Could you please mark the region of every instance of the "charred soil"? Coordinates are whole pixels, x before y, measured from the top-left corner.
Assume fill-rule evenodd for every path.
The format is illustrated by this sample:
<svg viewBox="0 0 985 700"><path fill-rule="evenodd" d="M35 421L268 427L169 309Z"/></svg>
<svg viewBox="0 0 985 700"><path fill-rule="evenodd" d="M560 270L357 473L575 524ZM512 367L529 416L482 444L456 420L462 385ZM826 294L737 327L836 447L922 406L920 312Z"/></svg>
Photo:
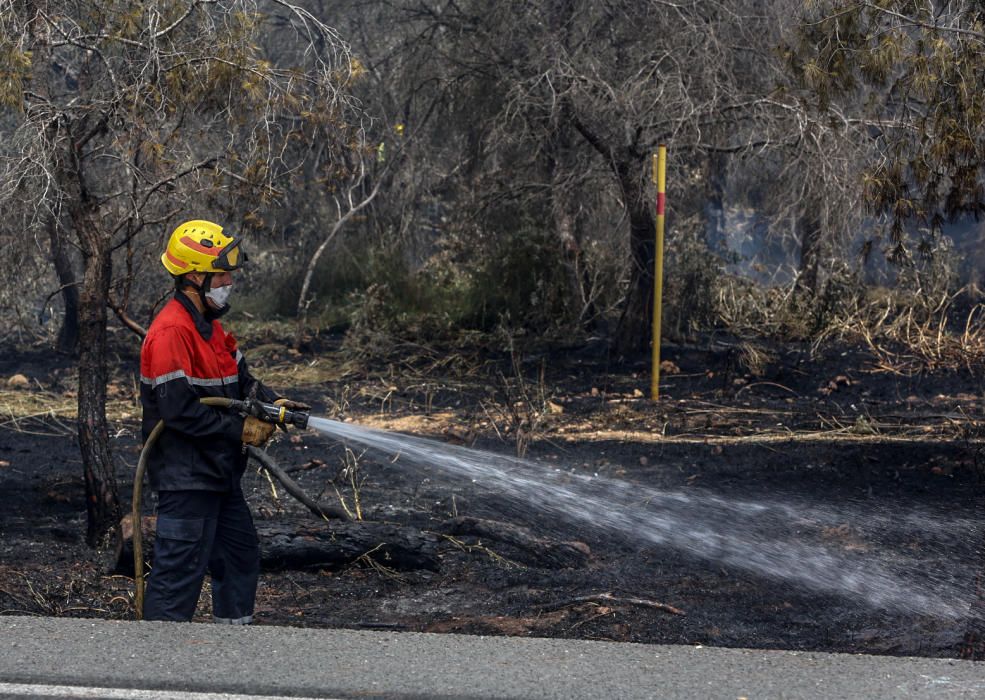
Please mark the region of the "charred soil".
<svg viewBox="0 0 985 700"><path fill-rule="evenodd" d="M845 347L815 358L795 350L777 351L753 374L727 342L667 349L660 403L648 401L646 366L611 363L582 349L454 362L451 354L367 368L342 365L331 346L296 354L261 338L246 347L255 373L284 394L311 403L314 414L506 454L520 452L547 471L627 482L648 489L712 496L728 502L777 502L847 514L843 522L793 521L784 537L804 539L855 562L916 561L908 580L946 578L972 594L982 571L983 503L982 378L969 370L900 375L872 365L864 354ZM537 494L526 494L524 509L510 495L311 432L279 434L267 453L313 497L359 509L364 520L418 529L436 541L437 566L402 570L368 556L339 567L263 572L256 619L259 624L365 628L955 657L983 652L969 647L981 630L981 599L968 598L968 614L945 618L914 607L883 607L781 575L739 567L582 520L548 519L537 507ZM0 411L0 613L132 619L132 579L106 571L106 557L84 546L85 504L72 410L75 381L71 361L31 348L6 351L0 361L0 381L21 373L27 380L4 385ZM127 508L139 449L136 357L125 350L115 357L110 409L121 499ZM494 536L454 535L441 528L453 518L476 518L516 526L545 541L574 543L589 556L567 567L534 558L514 543ZM261 470L249 470L243 482L258 524L318 522ZM868 528L866 523L904 521L908 514L923 514L934 532L920 533L920 526ZM198 618L209 619L209 590L205 586Z"/></svg>

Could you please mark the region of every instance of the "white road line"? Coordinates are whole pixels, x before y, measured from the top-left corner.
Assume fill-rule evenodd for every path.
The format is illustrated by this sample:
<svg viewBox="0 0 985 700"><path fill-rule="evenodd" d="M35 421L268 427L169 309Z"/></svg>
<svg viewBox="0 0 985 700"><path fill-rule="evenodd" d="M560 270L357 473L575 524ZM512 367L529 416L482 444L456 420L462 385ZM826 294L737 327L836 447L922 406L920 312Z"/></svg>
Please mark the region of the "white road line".
<svg viewBox="0 0 985 700"><path fill-rule="evenodd" d="M8 695L38 697L47 697L95 700L274 700L333 700L327 696L311 697L254 695L218 693L148 690L76 686L0 683L0 697Z"/></svg>

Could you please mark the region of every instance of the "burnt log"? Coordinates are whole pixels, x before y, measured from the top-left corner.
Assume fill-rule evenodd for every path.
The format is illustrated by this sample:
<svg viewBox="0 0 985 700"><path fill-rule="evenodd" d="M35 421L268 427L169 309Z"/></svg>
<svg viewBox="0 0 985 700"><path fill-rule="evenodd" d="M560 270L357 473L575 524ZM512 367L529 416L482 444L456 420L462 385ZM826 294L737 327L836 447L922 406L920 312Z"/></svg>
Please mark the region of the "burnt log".
<svg viewBox="0 0 985 700"><path fill-rule="evenodd" d="M326 520L331 519L349 520L351 515L339 506L316 501L306 494L300 486L283 470L277 465L269 455L255 447L249 446L248 451L250 457L256 460L275 478L283 485L287 492L308 508L315 515Z"/></svg>
<svg viewBox="0 0 985 700"><path fill-rule="evenodd" d="M108 575L122 575L130 577L135 576L134 565L132 514L128 513L120 520L113 546L98 550L95 554L95 563ZM153 547L156 531L156 516L142 516L141 540L145 563L144 571L146 576L147 564L152 558Z"/></svg>
<svg viewBox="0 0 985 700"><path fill-rule="evenodd" d="M439 536L418 530L387 523L360 521L337 521L300 524L289 521L255 523L261 547L261 570L268 571L291 569L339 569L360 561L397 570L437 570L440 564L438 553ZM114 555L106 567L108 574L134 576L132 528L129 514L121 522L121 534ZM156 518L144 516L142 530L146 562L152 563Z"/></svg>
<svg viewBox="0 0 985 700"><path fill-rule="evenodd" d="M288 523L267 523L257 527L261 540L261 567L266 570L310 568L340 568L361 560L397 570L412 570L425 569L436 571L439 567L438 549L439 537L413 528L386 523L361 521L334 521L313 525L294 526Z"/></svg>
<svg viewBox="0 0 985 700"><path fill-rule="evenodd" d="M446 535L465 536L472 536L489 539L508 545L515 550L509 557L531 567L556 569L563 568L580 568L586 565L591 553L587 544L575 541L565 542L544 539L536 536L528 530L520 526L503 522L464 516L460 516L442 522L436 530Z"/></svg>

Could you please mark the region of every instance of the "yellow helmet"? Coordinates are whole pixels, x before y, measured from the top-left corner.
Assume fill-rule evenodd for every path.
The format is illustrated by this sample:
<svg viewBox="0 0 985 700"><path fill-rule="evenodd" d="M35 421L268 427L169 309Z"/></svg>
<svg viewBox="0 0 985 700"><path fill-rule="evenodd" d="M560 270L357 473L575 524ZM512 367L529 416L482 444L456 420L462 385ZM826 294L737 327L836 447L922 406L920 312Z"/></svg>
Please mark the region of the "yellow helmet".
<svg viewBox="0 0 985 700"><path fill-rule="evenodd" d="M248 258L240 246L241 241L238 237L224 234L221 226L212 222L203 220L192 220L179 225L171 235L166 249L161 258L163 265L171 274L176 276L191 272L219 273L238 269Z"/></svg>

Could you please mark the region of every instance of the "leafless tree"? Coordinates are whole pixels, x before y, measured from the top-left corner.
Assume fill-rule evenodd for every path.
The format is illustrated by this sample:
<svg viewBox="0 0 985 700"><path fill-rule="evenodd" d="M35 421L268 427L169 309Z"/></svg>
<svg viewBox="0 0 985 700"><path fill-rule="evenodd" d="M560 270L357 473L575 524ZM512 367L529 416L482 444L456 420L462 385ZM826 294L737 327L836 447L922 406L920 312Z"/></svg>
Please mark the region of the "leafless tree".
<svg viewBox="0 0 985 700"><path fill-rule="evenodd" d="M979 2L868 2L856 0L827 0L810 4L786 48L789 64L805 94L811 95L820 113L830 121L849 120L866 125L879 154L868 161L860 183L866 199L873 209L887 216L894 257L900 261L912 260L914 238L921 253L931 253L943 223L965 215L978 218L985 209L985 192L981 168L985 139L982 115L985 104L981 88L985 73L985 30L985 10ZM845 115L841 109L847 99L859 105L855 114Z"/></svg>
<svg viewBox="0 0 985 700"><path fill-rule="evenodd" d="M88 516L88 542L95 545L118 520L119 509L105 413L107 308L110 303L125 314L124 300L114 298L114 271L114 256L128 265L146 249L159 250L168 225L189 212L211 212L223 220L246 226L283 193L287 179L300 172L308 150L300 145L321 138L332 144L348 140L347 97L341 88L350 69L346 45L332 28L302 7L283 0L171 0L164 2L78 0L74 2L0 0L0 73L8 77L0 83L0 102L9 117L0 152L0 201L41 238L44 231L64 290L78 289L79 349L78 436L83 458ZM260 39L272 18L286 25L290 62L262 51ZM71 268L58 262L71 251L82 260L79 280L70 279ZM146 243L147 232L154 232L153 244Z"/></svg>
<svg viewBox="0 0 985 700"><path fill-rule="evenodd" d="M791 89L783 58L775 49L792 26L800 6L787 0L725 0L710 2L543 0L520 3L488 3L441 0L391 0L385 3L350 3L346 13L347 31L379 90L375 102L412 132L431 134L418 140L428 150L407 155L416 177L431 184L430 195L452 201L457 214L487 230L504 220L503 209L514 206L543 230L552 231L565 275L570 318L583 320L596 314L591 286L592 242L626 253L618 346L629 353L646 347L653 292L654 224L650 158L658 143L669 144L670 223L702 213L704 194L739 166L754 172L769 163L755 187L770 193L770 211L803 241L803 283L812 288L824 242L852 225L829 212L851 212L852 157L865 126L847 120L837 124Z"/></svg>
<svg viewBox="0 0 985 700"><path fill-rule="evenodd" d="M360 159L359 165L350 182L344 184L344 191L334 198L337 214L334 222L328 230L305 265L300 292L298 296L296 314L295 348L299 348L302 344L306 328L309 306L313 300L309 296L311 285L319 260L340 230L357 214L373 202L380 190L385 172L380 173L374 184L366 188L368 177L366 159Z"/></svg>

